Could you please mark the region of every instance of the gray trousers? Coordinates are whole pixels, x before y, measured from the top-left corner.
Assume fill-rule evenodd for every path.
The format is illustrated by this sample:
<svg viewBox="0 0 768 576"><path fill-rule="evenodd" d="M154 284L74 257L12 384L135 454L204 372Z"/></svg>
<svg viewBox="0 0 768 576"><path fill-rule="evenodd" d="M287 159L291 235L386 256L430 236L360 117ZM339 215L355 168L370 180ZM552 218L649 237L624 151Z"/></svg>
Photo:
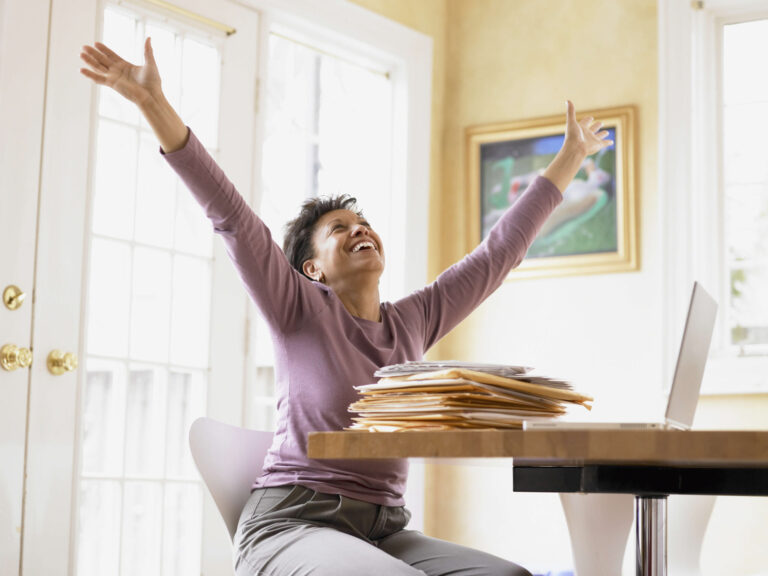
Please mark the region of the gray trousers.
<svg viewBox="0 0 768 576"><path fill-rule="evenodd" d="M254 490L241 515L234 542L234 563L237 576L530 576L529 572L520 566L489 554L426 536L417 531L404 529L410 518L410 512L403 507L388 507L364 502L343 496L318 493L303 486L283 486Z"/></svg>

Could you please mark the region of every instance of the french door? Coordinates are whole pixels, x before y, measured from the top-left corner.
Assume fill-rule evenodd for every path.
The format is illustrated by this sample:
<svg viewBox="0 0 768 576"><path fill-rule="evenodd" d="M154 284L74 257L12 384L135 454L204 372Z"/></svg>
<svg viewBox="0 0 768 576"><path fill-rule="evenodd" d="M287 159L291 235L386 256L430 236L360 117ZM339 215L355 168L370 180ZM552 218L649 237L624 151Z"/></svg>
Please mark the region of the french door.
<svg viewBox="0 0 768 576"><path fill-rule="evenodd" d="M1 3L0 70L0 149L2 153L0 221L0 291L13 284L28 296L21 304L9 295L10 306L0 305L0 346L8 345L9 370L0 370L0 488L0 570L4 574L231 574L231 548L213 506L195 472L187 448L186 432L193 418L205 414L234 423L241 423L247 299L218 240L185 190L161 159L152 133L136 110L107 89L98 89L78 74L80 46L99 38L129 60L141 63L143 38L151 36L167 96L247 198L254 178L255 101L260 24L257 13L229 0L177 0L175 7L159 1L5 0ZM31 351L31 365L25 367L26 349Z"/></svg>

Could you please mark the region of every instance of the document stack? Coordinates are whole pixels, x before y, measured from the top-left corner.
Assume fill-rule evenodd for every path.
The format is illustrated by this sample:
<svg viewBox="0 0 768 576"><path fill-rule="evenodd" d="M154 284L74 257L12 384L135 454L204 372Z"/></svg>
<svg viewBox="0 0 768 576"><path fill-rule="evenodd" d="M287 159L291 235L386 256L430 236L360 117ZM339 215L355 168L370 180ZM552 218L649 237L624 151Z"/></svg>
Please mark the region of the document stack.
<svg viewBox="0 0 768 576"><path fill-rule="evenodd" d="M356 386L361 398L349 406L350 412L356 413L350 430L387 431L497 428L502 429L521 429L523 421L555 418L565 413L570 405L580 405L590 410L592 398L574 391L568 382L535 374L528 367L458 362L410 362L385 367L374 373L379 379L378 383Z"/></svg>

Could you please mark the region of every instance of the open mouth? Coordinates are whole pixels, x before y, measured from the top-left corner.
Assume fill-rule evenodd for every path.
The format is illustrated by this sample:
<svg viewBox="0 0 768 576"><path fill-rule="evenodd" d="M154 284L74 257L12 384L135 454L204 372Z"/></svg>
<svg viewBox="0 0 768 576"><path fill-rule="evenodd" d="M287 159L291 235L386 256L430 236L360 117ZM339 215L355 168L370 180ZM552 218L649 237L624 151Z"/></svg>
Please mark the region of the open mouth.
<svg viewBox="0 0 768 576"><path fill-rule="evenodd" d="M364 241L357 244L352 248L351 252L356 253L361 251L372 250L377 251L376 245L371 241Z"/></svg>

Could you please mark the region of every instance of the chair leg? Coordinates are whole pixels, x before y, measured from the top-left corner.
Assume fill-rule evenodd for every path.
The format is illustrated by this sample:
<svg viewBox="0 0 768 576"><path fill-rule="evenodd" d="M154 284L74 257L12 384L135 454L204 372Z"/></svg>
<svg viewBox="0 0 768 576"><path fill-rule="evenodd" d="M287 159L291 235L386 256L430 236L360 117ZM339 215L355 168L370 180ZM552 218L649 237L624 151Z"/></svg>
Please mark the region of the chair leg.
<svg viewBox="0 0 768 576"><path fill-rule="evenodd" d="M669 497L667 518L668 526L668 565L669 573L675 576L701 576L700 558L703 542L711 515L716 501L716 496L684 495L673 495Z"/></svg>
<svg viewBox="0 0 768 576"><path fill-rule="evenodd" d="M614 576L621 574L624 555L633 521L634 496L629 494L595 494L561 493L560 498L565 514L571 541L575 572L579 576Z"/></svg>

